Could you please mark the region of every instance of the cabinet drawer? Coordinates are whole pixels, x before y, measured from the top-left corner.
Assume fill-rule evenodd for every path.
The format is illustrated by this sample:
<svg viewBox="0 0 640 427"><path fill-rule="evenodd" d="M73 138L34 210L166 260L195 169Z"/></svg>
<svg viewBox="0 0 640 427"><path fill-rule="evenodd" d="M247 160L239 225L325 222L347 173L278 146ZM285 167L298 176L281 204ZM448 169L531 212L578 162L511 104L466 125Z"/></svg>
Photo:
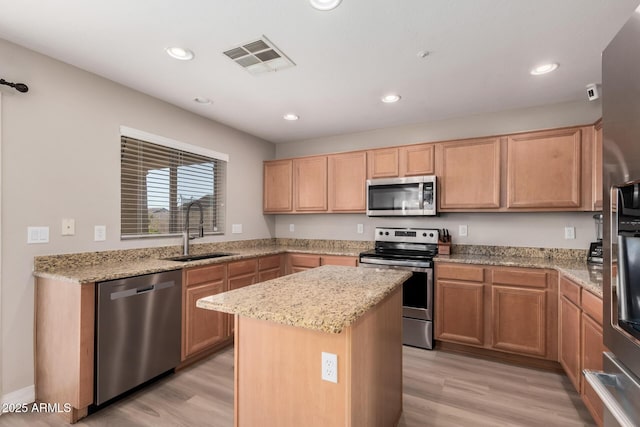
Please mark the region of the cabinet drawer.
<svg viewBox="0 0 640 427"><path fill-rule="evenodd" d="M484 280L484 268L476 266L466 265L443 264L439 263L436 266L436 274L438 279L447 279L468 281L483 282Z"/></svg>
<svg viewBox="0 0 640 427"><path fill-rule="evenodd" d="M603 312L602 299L586 290L582 288L582 307L583 311L599 324L601 327L603 323Z"/></svg>
<svg viewBox="0 0 640 427"><path fill-rule="evenodd" d="M321 265L329 265L346 266L350 266L357 267L358 257L343 256L321 256Z"/></svg>
<svg viewBox="0 0 640 427"><path fill-rule="evenodd" d="M547 274L544 270L530 269L511 269L495 268L493 271L492 283L497 284L520 286L543 288L547 288Z"/></svg>
<svg viewBox="0 0 640 427"><path fill-rule="evenodd" d="M560 295L564 296L575 304L580 306L580 286L571 281L565 277L561 275L560 282Z"/></svg>
<svg viewBox="0 0 640 427"><path fill-rule="evenodd" d="M186 286L191 286L197 284L214 281L224 280L225 276L226 267L223 263L222 265L218 265L203 267L199 267L187 270L186 273Z"/></svg>
<svg viewBox="0 0 640 427"><path fill-rule="evenodd" d="M228 273L229 277L233 277L241 275L251 274L256 272L257 266L257 259L251 259L247 260L240 261L228 263Z"/></svg>
<svg viewBox="0 0 640 427"><path fill-rule="evenodd" d="M261 271L275 268L279 268L281 264L281 256L279 255L273 255L275 256L271 256L260 258L258 262L259 262L259 271Z"/></svg>
<svg viewBox="0 0 640 427"><path fill-rule="evenodd" d="M320 256L316 255L300 254L290 254L290 265L297 267L314 268L320 266Z"/></svg>
<svg viewBox="0 0 640 427"><path fill-rule="evenodd" d="M280 277L280 270L281 269L277 268L276 269L266 270L260 271L259 274L258 278L258 282L262 282L274 279Z"/></svg>

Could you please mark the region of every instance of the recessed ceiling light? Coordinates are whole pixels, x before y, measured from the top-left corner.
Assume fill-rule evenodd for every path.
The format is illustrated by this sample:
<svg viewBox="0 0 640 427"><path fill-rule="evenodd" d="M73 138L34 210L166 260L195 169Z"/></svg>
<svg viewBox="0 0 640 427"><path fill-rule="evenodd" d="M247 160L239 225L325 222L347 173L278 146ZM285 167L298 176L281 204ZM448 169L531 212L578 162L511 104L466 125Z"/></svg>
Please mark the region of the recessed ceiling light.
<svg viewBox="0 0 640 427"><path fill-rule="evenodd" d="M191 50L179 47L170 47L165 49L167 53L167 54L176 59L186 61L191 60L194 58L194 54Z"/></svg>
<svg viewBox="0 0 640 427"><path fill-rule="evenodd" d="M299 116L295 114L292 113L288 113L283 116L284 119L290 121L295 121L299 119Z"/></svg>
<svg viewBox="0 0 640 427"><path fill-rule="evenodd" d="M390 95L386 95L381 98L382 102L387 103L394 103L400 100L401 98L399 95L395 94L388 94Z"/></svg>
<svg viewBox="0 0 640 427"><path fill-rule="evenodd" d="M547 63L549 64L544 64L536 67L530 71L530 74L535 75L540 75L552 72L558 68L559 64L555 63Z"/></svg>
<svg viewBox="0 0 640 427"><path fill-rule="evenodd" d="M212 102L209 98L203 97L197 97L193 99L196 103L203 104L211 104Z"/></svg>
<svg viewBox="0 0 640 427"><path fill-rule="evenodd" d="M335 8L340 4L342 0L310 0L310 2L311 6L318 10L325 11L331 10Z"/></svg>

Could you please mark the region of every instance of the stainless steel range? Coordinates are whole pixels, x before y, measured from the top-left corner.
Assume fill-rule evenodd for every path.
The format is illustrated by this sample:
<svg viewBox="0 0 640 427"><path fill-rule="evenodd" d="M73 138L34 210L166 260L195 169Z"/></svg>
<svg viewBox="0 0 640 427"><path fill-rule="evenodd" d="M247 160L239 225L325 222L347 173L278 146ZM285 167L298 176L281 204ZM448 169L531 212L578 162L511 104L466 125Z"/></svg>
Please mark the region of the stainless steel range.
<svg viewBox="0 0 640 427"><path fill-rule="evenodd" d="M433 258L437 253L437 247L439 232L435 229L409 228L375 228L375 250L360 253L360 263L361 267L403 269L414 273L403 285L403 344L428 349L433 349L433 291L434 287Z"/></svg>

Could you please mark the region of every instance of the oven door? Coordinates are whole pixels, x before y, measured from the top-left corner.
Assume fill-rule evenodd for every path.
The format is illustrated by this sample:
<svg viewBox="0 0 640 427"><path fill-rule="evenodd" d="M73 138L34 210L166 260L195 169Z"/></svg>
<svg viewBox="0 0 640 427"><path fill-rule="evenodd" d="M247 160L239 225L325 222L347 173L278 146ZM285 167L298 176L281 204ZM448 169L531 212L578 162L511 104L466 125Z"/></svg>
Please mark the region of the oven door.
<svg viewBox="0 0 640 427"><path fill-rule="evenodd" d="M403 284L403 317L424 320L433 320L433 267L427 267L407 266L376 264L368 264L366 260L361 259L360 266L367 268L382 268L406 270L410 271L414 274ZM382 260L375 260L378 262L385 262Z"/></svg>

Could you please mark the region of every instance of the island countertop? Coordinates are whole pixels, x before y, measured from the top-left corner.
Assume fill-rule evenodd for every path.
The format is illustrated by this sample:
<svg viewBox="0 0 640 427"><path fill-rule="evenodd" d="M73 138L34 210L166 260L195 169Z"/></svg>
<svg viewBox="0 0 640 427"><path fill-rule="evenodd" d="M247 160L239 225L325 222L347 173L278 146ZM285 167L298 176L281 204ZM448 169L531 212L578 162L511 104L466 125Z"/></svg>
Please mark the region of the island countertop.
<svg viewBox="0 0 640 427"><path fill-rule="evenodd" d="M277 323L331 333L339 333L376 305L411 276L410 272L399 270L335 266L324 266L317 268L286 276L197 300L197 307L224 312Z"/></svg>

